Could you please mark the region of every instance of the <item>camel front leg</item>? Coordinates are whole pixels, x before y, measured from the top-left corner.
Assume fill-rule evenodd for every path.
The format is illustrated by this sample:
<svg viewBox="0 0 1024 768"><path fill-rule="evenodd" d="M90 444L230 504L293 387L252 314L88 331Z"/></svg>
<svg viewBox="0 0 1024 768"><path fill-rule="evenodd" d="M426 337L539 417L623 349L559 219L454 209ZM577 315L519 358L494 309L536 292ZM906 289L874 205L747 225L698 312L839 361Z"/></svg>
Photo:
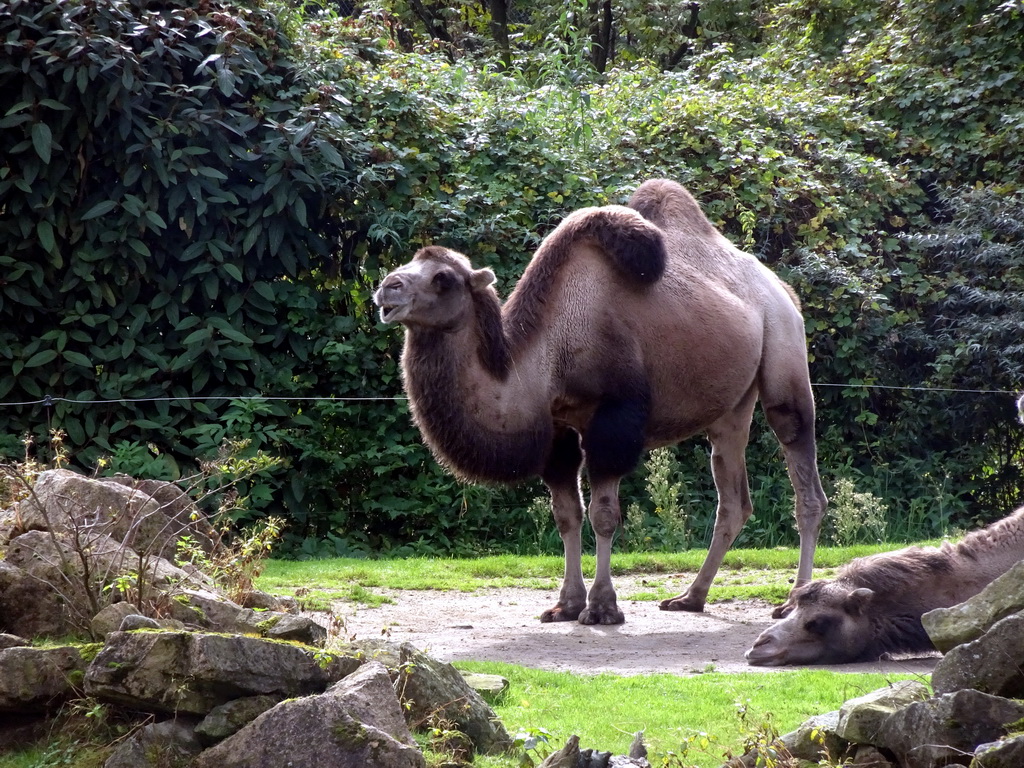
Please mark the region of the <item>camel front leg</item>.
<svg viewBox="0 0 1024 768"><path fill-rule="evenodd" d="M589 625L598 624L607 625L620 624L625 621L623 612L618 607L610 569L613 536L621 521L618 493L619 478L602 481L592 481L589 516L596 538L596 573L587 600L587 607L579 616L579 623Z"/></svg>
<svg viewBox="0 0 1024 768"><path fill-rule="evenodd" d="M745 461L745 454L753 405L752 399L747 407L742 407L725 419L715 424L708 432L712 447L712 471L718 497L715 525L707 557L693 582L685 592L661 602L660 609L665 610L703 612L708 592L726 554L752 513Z"/></svg>
<svg viewBox="0 0 1024 768"><path fill-rule="evenodd" d="M577 620L586 605L587 594L581 566L581 535L584 512L579 483L579 470L583 461L577 433L568 429L556 436L548 463L542 477L551 494L553 516L563 544L565 559L563 581L558 600L554 606L541 614L541 622L570 621Z"/></svg>

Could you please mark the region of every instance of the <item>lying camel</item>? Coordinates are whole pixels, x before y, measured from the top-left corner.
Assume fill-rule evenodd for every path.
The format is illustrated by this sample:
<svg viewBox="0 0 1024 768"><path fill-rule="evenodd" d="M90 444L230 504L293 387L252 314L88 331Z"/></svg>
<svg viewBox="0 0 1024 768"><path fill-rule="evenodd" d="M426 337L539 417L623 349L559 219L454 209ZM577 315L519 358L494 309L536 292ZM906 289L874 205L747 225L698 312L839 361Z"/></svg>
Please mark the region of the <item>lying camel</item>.
<svg viewBox="0 0 1024 768"><path fill-rule="evenodd" d="M829 664L877 660L884 654L924 652L935 649L921 624L921 615L933 609L952 606L967 600L1024 558L1024 506L1006 518L970 534L955 546L945 542L941 547L914 547L855 559L841 569L834 580L820 580L793 590L782 612L786 617L761 633L745 655L750 665L775 666L798 664Z"/></svg>
<svg viewBox="0 0 1024 768"><path fill-rule="evenodd" d="M542 243L504 306L496 296L493 271L473 268L466 257L442 246L423 247L410 262L387 275L374 295L384 323L402 323L406 330L401 370L413 417L434 456L462 479L475 482L514 482L539 475L550 490L554 517L564 545L566 571L557 603L541 615L542 622L576 620L586 625L623 623L610 576L611 539L620 521L619 479L634 469L644 451L705 432L711 441L713 474L719 498L713 539L705 562L689 590L660 604L663 609L701 611L723 556L752 512L744 456L755 402L760 398L767 420L782 445L795 492L801 548L797 585L810 581L814 549L826 501L816 467L813 400L809 381L803 320L793 293L755 258L738 250L712 226L689 193L673 181L659 180L643 183L626 206L589 207L570 214ZM591 491L589 517L597 539L596 575L588 595L581 568L582 504L579 475L585 462Z"/></svg>

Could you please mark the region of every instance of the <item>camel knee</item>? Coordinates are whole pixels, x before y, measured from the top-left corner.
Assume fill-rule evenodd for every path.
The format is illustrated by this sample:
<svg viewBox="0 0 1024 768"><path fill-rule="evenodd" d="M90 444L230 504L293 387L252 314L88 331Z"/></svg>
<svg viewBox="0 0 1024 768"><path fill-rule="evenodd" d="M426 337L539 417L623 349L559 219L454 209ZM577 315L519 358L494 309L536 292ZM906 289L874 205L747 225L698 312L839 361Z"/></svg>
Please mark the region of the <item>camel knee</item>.
<svg viewBox="0 0 1024 768"><path fill-rule="evenodd" d="M809 443L814 445L814 420L813 405L809 408L795 401L789 401L765 407L765 417L780 443L784 446L790 446Z"/></svg>
<svg viewBox="0 0 1024 768"><path fill-rule="evenodd" d="M609 496L600 496L592 500L589 512L590 522L595 534L599 538L611 538L622 521L617 497Z"/></svg>

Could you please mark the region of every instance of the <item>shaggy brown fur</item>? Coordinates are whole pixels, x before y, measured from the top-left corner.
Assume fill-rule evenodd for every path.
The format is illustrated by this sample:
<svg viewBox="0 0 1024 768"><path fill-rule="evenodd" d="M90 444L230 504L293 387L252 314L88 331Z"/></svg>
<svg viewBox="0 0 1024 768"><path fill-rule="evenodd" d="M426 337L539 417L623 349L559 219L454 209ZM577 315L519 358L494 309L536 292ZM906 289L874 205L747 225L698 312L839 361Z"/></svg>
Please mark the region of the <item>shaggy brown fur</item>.
<svg viewBox="0 0 1024 768"><path fill-rule="evenodd" d="M921 623L921 615L933 609L963 603L1024 557L1024 507L1004 519L969 535L956 545L946 543L939 547L915 547L856 559L842 568L834 581L820 580L793 591L784 613L787 617L763 632L746 655L753 665L836 663L876 660L884 654L923 652L934 648Z"/></svg>
<svg viewBox="0 0 1024 768"><path fill-rule="evenodd" d="M606 624L622 622L610 576L611 538L620 520L618 480L634 468L645 449L673 443L702 431L709 435L719 506L715 531L707 562L688 591L662 604L668 610L700 610L721 559L751 512L743 455L755 401L760 397L769 422L783 446L795 487L802 548L797 583L809 582L811 560L825 501L817 475L813 429L814 411L808 378L802 318L788 288L753 258L737 250L710 225L691 196L676 183L661 180L644 183L627 206L586 208L569 215L543 242L503 307L494 289L492 271L473 268L466 257L443 247L428 247L384 279L374 297L384 322L401 322L407 329L402 369L414 419L436 458L467 481L512 482L539 474L551 490L554 516L566 549L566 573L558 603L541 618ZM583 509L578 476L585 459L591 487L590 519L598 540L597 575L588 595L579 562Z"/></svg>

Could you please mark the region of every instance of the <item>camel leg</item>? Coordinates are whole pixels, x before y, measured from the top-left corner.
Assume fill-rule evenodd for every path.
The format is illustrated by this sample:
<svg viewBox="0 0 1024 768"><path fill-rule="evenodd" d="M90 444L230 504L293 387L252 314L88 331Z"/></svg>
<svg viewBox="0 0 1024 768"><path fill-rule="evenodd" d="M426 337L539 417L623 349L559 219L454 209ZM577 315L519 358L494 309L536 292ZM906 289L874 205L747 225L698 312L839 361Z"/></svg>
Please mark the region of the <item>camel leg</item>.
<svg viewBox="0 0 1024 768"><path fill-rule="evenodd" d="M795 493L795 511L800 541L800 556L794 589L810 582L812 576L813 560L821 524L827 502L818 474L814 430L814 408L809 383L787 401L776 404L766 398L764 402L764 411L769 424L782 445L789 475ZM773 618L782 618L792 610L792 604L788 601L773 611Z"/></svg>
<svg viewBox="0 0 1024 768"><path fill-rule="evenodd" d="M606 400L598 407L583 437L583 447L585 453L591 492L589 518L596 537L596 565L595 578L588 596L587 607L579 616L579 623L608 625L624 623L625 618L618 606L610 569L613 536L621 521L618 491L620 478L635 468L643 452L644 432L648 411L648 397L641 391L632 397Z"/></svg>
<svg viewBox="0 0 1024 768"><path fill-rule="evenodd" d="M577 432L566 430L556 436L549 459L542 477L551 495L553 516L563 544L565 557L563 582L556 605L541 614L541 622L575 621L586 606L586 589L581 566L581 535L584 512L579 483L579 471L583 460Z"/></svg>
<svg viewBox="0 0 1024 768"><path fill-rule="evenodd" d="M685 592L661 602L660 609L703 612L709 589L726 553L753 512L745 463L745 453L757 389L752 389L737 409L714 424L707 431L712 448L711 465L718 498L715 525L707 557L693 582Z"/></svg>

